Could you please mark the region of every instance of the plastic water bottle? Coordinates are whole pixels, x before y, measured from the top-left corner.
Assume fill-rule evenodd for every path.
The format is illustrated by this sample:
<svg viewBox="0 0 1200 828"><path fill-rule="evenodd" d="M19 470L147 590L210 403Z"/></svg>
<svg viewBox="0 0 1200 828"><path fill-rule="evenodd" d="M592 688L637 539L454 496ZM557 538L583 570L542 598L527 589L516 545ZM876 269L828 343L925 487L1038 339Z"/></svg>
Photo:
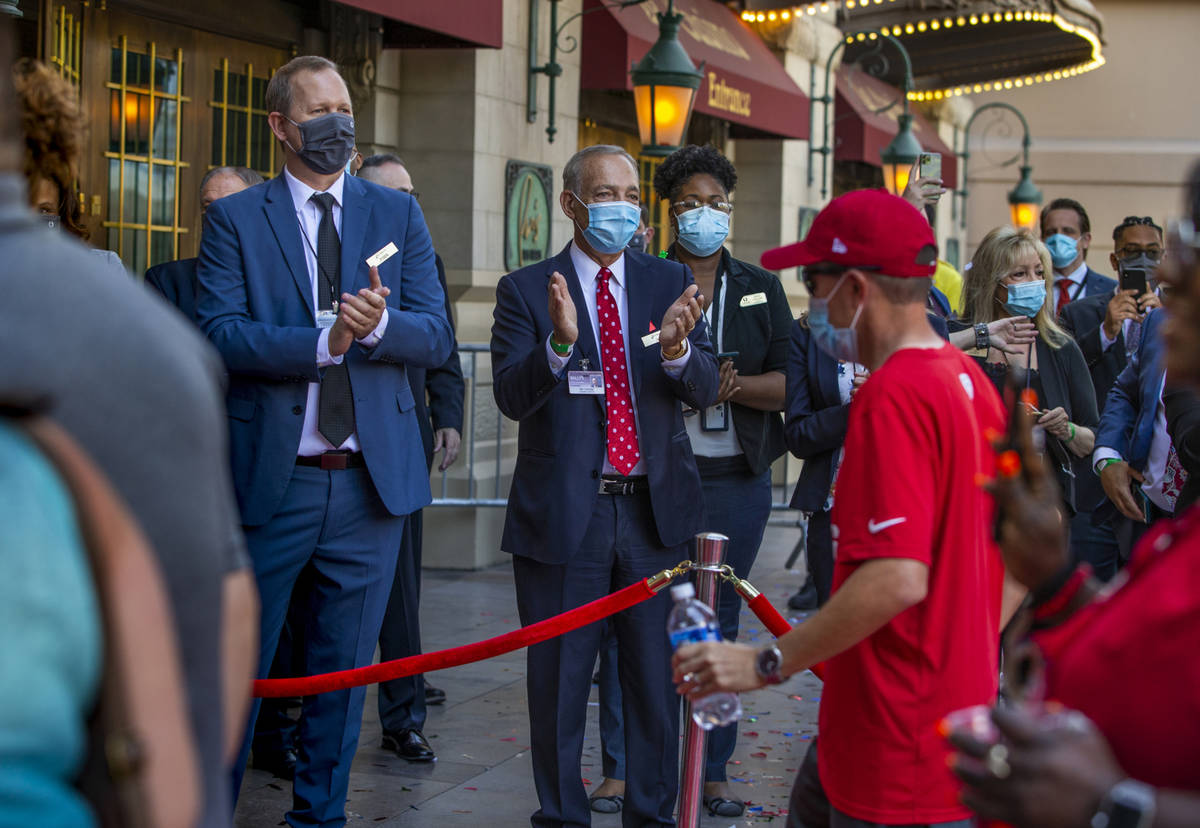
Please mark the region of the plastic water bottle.
<svg viewBox="0 0 1200 828"><path fill-rule="evenodd" d="M713 610L695 598L695 591L692 583L687 582L671 587L671 595L675 603L668 620L668 633L673 650L685 644L709 641L721 641L721 636ZM698 726L706 730L733 723L742 716L742 708L738 695L730 692L719 692L691 701L692 717Z"/></svg>

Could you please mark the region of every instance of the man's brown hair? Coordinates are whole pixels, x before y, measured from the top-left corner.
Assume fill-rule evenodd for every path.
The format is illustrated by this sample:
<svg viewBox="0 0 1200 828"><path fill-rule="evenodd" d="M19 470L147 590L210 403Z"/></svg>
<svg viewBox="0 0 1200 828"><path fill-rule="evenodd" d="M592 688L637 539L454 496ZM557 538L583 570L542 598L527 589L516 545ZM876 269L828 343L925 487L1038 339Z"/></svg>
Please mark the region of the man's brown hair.
<svg viewBox="0 0 1200 828"><path fill-rule="evenodd" d="M337 73L337 66L326 58L314 55L307 55L294 58L275 72L268 84L265 94L265 104L267 112L278 112L290 118L293 101L292 79L300 71L317 72L327 70Z"/></svg>

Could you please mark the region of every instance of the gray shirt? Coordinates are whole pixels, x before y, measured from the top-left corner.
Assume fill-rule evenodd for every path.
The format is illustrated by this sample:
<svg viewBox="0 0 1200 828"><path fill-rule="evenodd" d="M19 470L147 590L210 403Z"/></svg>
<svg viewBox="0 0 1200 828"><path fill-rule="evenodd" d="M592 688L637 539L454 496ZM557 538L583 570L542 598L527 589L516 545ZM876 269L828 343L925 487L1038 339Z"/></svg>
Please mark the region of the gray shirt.
<svg viewBox="0 0 1200 828"><path fill-rule="evenodd" d="M186 319L121 272L107 266L78 243L36 221L27 205L24 181L15 174L0 175L0 393L46 394L51 403L50 413L93 458L134 513L157 553L173 608L193 730L203 774L204 826L228 826L231 822L229 774L223 759L220 645L221 589L224 575L248 564L238 521L230 475L219 357Z"/></svg>

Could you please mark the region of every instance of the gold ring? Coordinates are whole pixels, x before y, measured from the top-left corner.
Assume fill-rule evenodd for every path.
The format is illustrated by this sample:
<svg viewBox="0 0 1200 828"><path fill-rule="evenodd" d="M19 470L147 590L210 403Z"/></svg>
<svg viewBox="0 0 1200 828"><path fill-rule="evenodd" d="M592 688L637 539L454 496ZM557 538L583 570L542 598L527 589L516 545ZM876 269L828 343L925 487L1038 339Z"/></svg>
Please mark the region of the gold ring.
<svg viewBox="0 0 1200 828"><path fill-rule="evenodd" d="M990 773L997 779L1007 779L1011 774L1011 767L1008 761L1009 756L1009 752L1006 746L1002 744L997 744L990 747L986 754L985 765Z"/></svg>

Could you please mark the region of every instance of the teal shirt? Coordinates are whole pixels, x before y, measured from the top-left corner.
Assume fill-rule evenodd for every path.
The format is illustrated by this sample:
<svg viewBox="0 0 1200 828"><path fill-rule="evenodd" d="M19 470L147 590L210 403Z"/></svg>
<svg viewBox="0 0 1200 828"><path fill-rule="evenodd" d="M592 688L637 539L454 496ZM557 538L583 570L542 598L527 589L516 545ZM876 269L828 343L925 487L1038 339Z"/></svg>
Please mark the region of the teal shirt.
<svg viewBox="0 0 1200 828"><path fill-rule="evenodd" d="M0 804L0 828L33 826L87 828L96 824L87 804L72 786L86 747L86 719L94 701L100 674L102 641L100 616L88 559L79 533L70 496L53 467L20 432L0 422Z"/></svg>

